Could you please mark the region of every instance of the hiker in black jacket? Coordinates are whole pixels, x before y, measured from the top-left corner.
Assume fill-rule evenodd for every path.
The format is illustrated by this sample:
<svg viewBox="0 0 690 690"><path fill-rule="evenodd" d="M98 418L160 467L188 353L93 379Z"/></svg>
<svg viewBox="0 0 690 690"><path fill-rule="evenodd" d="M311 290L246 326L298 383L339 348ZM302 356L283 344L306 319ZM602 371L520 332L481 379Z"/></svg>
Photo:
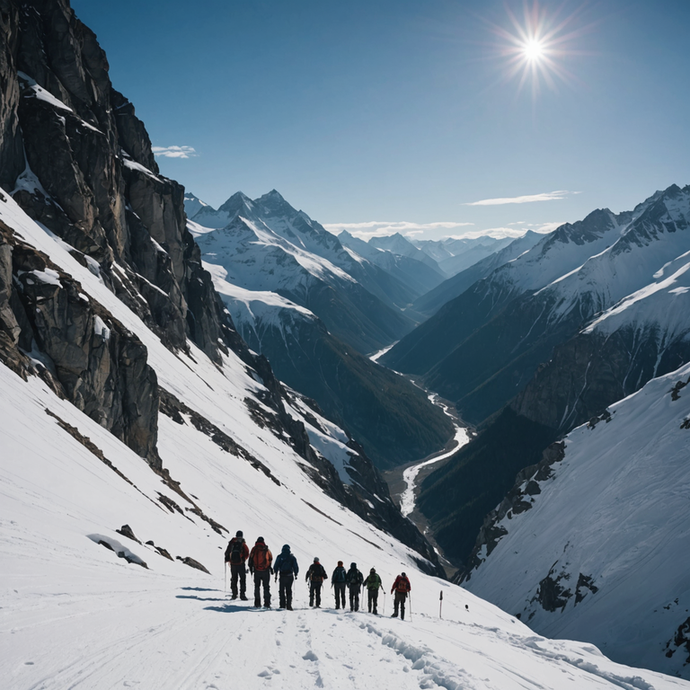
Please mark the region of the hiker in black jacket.
<svg viewBox="0 0 690 690"><path fill-rule="evenodd" d="M359 611L359 601L360 591L363 581L363 575L357 568L356 563L353 562L346 574L346 583L349 589L349 595L350 611Z"/></svg>
<svg viewBox="0 0 690 690"><path fill-rule="evenodd" d="M276 559L273 566L276 579L279 579L279 603L280 607L292 611L292 588L293 582L298 574L298 565L295 557L290 550L290 546L286 544L282 548L281 552Z"/></svg>
<svg viewBox="0 0 690 690"><path fill-rule="evenodd" d="M345 608L346 573L342 561L338 561L338 565L333 572L331 578L331 585L334 589L335 599L335 609Z"/></svg>
<svg viewBox="0 0 690 690"><path fill-rule="evenodd" d="M320 563L318 558L314 558L314 561L307 572L306 579L310 584L310 588L309 592L310 598L309 606L314 606L314 600L316 608L320 607L321 599L321 588L324 580L328 578L326 571Z"/></svg>
<svg viewBox="0 0 690 690"><path fill-rule="evenodd" d="M230 540L225 552L225 558L226 568L229 564L231 572L231 581L232 599L237 599L238 593L238 579L240 587L240 598L246 601L246 569L245 564L249 556L249 549L243 537L243 531L237 531L236 536Z"/></svg>

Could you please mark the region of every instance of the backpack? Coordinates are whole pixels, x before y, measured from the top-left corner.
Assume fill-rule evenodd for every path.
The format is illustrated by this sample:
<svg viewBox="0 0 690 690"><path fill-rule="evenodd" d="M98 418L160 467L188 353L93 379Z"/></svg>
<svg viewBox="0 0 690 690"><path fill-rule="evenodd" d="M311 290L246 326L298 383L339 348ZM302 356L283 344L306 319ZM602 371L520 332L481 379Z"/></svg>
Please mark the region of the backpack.
<svg viewBox="0 0 690 690"><path fill-rule="evenodd" d="M346 583L353 585L362 585L363 581L363 576L361 572L357 569L350 569L346 575Z"/></svg>
<svg viewBox="0 0 690 690"><path fill-rule="evenodd" d="M233 564L242 564L242 548L244 543L243 539L234 538L231 543L230 554L229 562Z"/></svg>
<svg viewBox="0 0 690 690"><path fill-rule="evenodd" d="M410 586L409 579L405 577L400 576L396 579L395 586L395 591L402 593L406 593L410 590Z"/></svg>
<svg viewBox="0 0 690 690"><path fill-rule="evenodd" d="M311 581L316 582L321 582L328 577L323 566L319 563L315 563L310 566L308 576Z"/></svg>
<svg viewBox="0 0 690 690"><path fill-rule="evenodd" d="M378 590L381 586L381 581L380 577L377 572L373 574L369 574L364 583L368 590Z"/></svg>
<svg viewBox="0 0 690 690"><path fill-rule="evenodd" d="M346 572L343 566L338 566L334 571L332 577L332 582L337 583L344 583L346 580Z"/></svg>
<svg viewBox="0 0 690 690"><path fill-rule="evenodd" d="M254 548L252 567L257 571L269 570L270 564L268 557L268 548L266 544L256 544Z"/></svg>

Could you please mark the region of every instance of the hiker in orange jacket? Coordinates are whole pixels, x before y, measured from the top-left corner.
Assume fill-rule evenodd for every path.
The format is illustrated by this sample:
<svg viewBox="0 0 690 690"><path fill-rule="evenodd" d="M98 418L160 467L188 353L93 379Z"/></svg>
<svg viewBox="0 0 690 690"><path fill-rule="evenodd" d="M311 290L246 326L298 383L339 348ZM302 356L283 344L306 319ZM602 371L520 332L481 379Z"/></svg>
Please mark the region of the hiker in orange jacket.
<svg viewBox="0 0 690 690"><path fill-rule="evenodd" d="M397 617L400 608L400 616L404 621L405 608L405 604L408 594L411 590L411 584L404 571L396 579L391 589L391 594L394 594L394 612L391 617Z"/></svg>
<svg viewBox="0 0 690 690"><path fill-rule="evenodd" d="M249 568L250 572L254 577L254 606L258 608L261 606L261 587L263 586L264 608L270 608L270 576L273 572L272 565L273 555L266 545L263 537L258 537L256 542L249 555Z"/></svg>

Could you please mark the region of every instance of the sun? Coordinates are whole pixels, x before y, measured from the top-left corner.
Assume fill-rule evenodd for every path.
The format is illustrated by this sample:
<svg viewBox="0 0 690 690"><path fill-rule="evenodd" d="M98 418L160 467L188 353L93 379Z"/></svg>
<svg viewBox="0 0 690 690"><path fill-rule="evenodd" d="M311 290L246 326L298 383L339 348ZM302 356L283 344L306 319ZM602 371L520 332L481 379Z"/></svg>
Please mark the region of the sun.
<svg viewBox="0 0 690 690"><path fill-rule="evenodd" d="M580 22L582 7L567 15L542 0L523 0L523 11L520 17L506 4L506 17L502 25L489 22L492 32L498 37L497 50L502 62L503 80L509 81L517 77L520 90L529 84L535 97L543 84L554 91L559 83L566 84L576 80L566 67L572 56L578 53L577 44L581 35L589 29Z"/></svg>
<svg viewBox="0 0 690 690"><path fill-rule="evenodd" d="M531 62L537 61L545 57L545 47L541 41L537 39L529 39L524 45L522 49L526 59Z"/></svg>

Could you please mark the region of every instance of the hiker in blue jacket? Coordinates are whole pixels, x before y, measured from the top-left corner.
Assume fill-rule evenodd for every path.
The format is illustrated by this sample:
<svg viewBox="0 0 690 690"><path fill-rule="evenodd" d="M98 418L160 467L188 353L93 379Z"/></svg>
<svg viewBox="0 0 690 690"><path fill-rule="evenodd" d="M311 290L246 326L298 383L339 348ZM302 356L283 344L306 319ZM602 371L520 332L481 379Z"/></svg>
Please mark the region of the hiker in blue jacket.
<svg viewBox="0 0 690 690"><path fill-rule="evenodd" d="M335 599L335 609L345 608L345 593L347 584L346 579L346 570L344 569L342 561L338 561L338 565L333 572L331 578L331 585L334 589Z"/></svg>
<svg viewBox="0 0 690 690"><path fill-rule="evenodd" d="M298 564L295 556L291 553L290 546L286 544L282 547L281 552L276 559L273 566L276 579L279 580L279 603L280 607L292 611L292 588L294 580L298 574Z"/></svg>

